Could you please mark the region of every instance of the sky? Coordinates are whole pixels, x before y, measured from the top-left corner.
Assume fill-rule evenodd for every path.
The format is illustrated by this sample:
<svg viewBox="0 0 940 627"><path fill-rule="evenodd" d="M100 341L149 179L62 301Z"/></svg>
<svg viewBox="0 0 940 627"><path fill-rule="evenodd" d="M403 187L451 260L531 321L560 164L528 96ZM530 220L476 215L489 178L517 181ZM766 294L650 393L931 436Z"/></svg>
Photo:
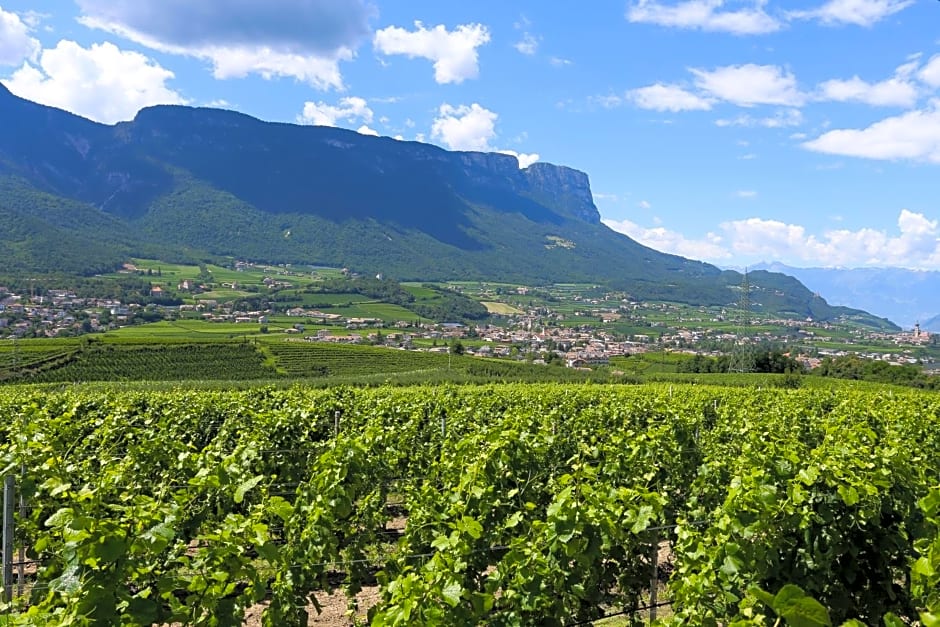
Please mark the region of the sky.
<svg viewBox="0 0 940 627"><path fill-rule="evenodd" d="M140 108L165 103L230 108L269 121L339 126L365 133L429 142L453 150L501 151L516 155L522 168L539 159L588 172L596 204L606 225L656 249L731 267L776 260L793 266L884 266L940 270L940 2L923 0L593 0L589 2L383 0L0 0L0 81L17 95L109 124L132 119Z"/></svg>

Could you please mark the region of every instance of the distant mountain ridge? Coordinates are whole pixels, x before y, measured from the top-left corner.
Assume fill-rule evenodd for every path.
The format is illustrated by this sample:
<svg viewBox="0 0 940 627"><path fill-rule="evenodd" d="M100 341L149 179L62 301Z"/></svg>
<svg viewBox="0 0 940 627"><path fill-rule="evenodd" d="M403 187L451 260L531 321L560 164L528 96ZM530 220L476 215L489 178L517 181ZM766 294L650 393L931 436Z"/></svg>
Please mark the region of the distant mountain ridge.
<svg viewBox="0 0 940 627"><path fill-rule="evenodd" d="M938 315L926 320L921 326L922 329L937 333L940 333L940 313Z"/></svg>
<svg viewBox="0 0 940 627"><path fill-rule="evenodd" d="M934 318L940 318L940 272L911 270L900 268L798 268L775 262L758 264L753 268L786 274L796 278L813 291L823 294L832 304L862 309L878 316L887 318L906 328L912 328L918 321L924 329L940 331L940 323Z"/></svg>
<svg viewBox="0 0 940 627"><path fill-rule="evenodd" d="M405 280L465 279L529 283L570 282L604 283L640 298L673 300L696 304L734 304L741 276L704 263L654 251L602 225L586 173L542 162L520 170L516 157L489 153L448 151L432 145L368 136L344 129L264 122L234 111L161 105L141 110L133 121L107 126L17 97L0 87L0 222L9 227L0 236L0 252L11 260L6 271L98 272L132 255L187 259L230 255L257 261L342 266ZM753 273L751 280L766 310L824 319L861 313L832 307L792 279L772 273Z"/></svg>

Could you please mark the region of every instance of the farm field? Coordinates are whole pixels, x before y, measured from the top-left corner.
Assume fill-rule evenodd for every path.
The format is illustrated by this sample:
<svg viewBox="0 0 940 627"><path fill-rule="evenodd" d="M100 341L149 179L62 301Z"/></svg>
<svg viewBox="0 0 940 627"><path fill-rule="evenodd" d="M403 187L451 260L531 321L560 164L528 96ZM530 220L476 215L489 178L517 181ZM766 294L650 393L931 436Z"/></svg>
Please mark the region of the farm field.
<svg viewBox="0 0 940 627"><path fill-rule="evenodd" d="M937 565L940 553L940 399L932 394L819 390L739 390L702 386L510 385L362 389L133 392L8 388L0 392L0 412L13 418L0 425L0 454L17 478L28 507L15 536L33 564L25 592L3 609L15 625L97 624L239 624L249 612L270 625L309 625L317 613L308 600L333 592L350 594L349 614L373 625L570 625L615 616L629 625L649 603L654 560L659 569L660 625L768 625L785 616L803 616L797 625L930 623L940 608ZM364 586L370 590L368 603L351 602Z"/></svg>
<svg viewBox="0 0 940 627"><path fill-rule="evenodd" d="M349 306L340 306L334 307L328 310L329 313L338 314L345 317L364 318L377 318L387 322L393 322L401 320L407 320L411 321L419 319L421 317L401 306L389 303L377 302L374 301L357 303Z"/></svg>
<svg viewBox="0 0 940 627"><path fill-rule="evenodd" d="M318 385L358 384L377 385L386 383L411 384L424 382L551 381L609 381L612 376L607 372L589 373L558 367L551 368L519 362L368 346L309 342L258 332L258 325L214 323L198 323L218 330L211 333L198 331L198 325L177 327L170 323L156 323L165 334L139 336L118 334L92 342L58 341L31 344L29 351L0 351L0 383L80 383L117 381L194 382L304 381Z"/></svg>
<svg viewBox="0 0 940 627"><path fill-rule="evenodd" d="M104 381L189 380L231 380L235 381L276 378L276 372L272 366L264 363L264 357L254 346L244 342L193 344L154 344L147 346L124 346L112 344L97 345L72 353L55 367L44 368L30 374L26 380L33 383Z"/></svg>
<svg viewBox="0 0 940 627"><path fill-rule="evenodd" d="M501 315L515 315L524 313L523 311L513 306L506 303L490 301L480 301L487 309L489 313Z"/></svg>
<svg viewBox="0 0 940 627"><path fill-rule="evenodd" d="M676 372L680 362L689 356L670 352L653 352L627 357L613 357L609 366L588 371L529 363L523 361L448 354L445 344L432 353L433 341L418 339L412 344L425 350L411 351L371 345L302 341L294 328L297 318L275 318L264 325L243 323L212 323L199 320L166 321L129 327L98 336L79 338L42 339L0 343L0 384L44 383L137 382L151 381L158 387L174 381L193 386L253 386L259 381L286 386L295 381L317 386L441 383L534 382L616 382L621 383L660 382L758 388L889 389L880 384L815 376L725 373L697 374ZM324 328L343 334L337 328L303 323L305 336ZM485 344L478 340L463 340L466 348Z"/></svg>

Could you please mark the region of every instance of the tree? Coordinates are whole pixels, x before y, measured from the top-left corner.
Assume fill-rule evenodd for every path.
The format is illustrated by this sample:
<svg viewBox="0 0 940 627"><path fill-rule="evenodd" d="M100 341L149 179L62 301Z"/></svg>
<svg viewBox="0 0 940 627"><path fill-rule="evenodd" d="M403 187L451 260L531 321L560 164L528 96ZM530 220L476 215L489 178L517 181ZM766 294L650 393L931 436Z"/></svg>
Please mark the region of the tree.
<svg viewBox="0 0 940 627"><path fill-rule="evenodd" d="M465 353L465 349L463 345L460 341L455 338L451 342L449 348L449 353L457 355L462 355Z"/></svg>

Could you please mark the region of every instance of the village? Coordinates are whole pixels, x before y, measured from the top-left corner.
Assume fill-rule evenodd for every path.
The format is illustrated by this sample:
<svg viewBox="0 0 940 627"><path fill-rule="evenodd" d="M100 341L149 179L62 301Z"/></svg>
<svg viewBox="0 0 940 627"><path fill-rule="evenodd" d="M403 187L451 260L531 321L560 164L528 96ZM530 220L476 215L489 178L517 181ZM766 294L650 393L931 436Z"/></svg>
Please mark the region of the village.
<svg viewBox="0 0 940 627"><path fill-rule="evenodd" d="M556 363L579 369L607 365L612 358L666 350L715 358L745 344L784 347L808 370L817 366L823 358L853 354L894 364L933 365L932 350L937 348L938 336L918 328L898 333L853 328L848 332L829 322L775 318L749 320L749 327L721 325L728 312L712 313L703 310L692 316L669 304L596 300L582 303L584 307L566 315L541 305L515 314L493 315L488 323L423 322L342 315L319 309L291 307L280 310L270 307L254 310L240 309L233 303L208 299L176 305L155 305L101 298L82 298L68 290L47 290L42 295L14 293L0 285L0 338L14 339L75 337L164 321L197 321L211 325L226 325L232 334L283 334L293 341L380 345L401 350L436 352L458 351L470 355L529 361L536 364ZM641 333L627 333L617 329L616 322L626 319L645 330ZM650 320L641 312L657 312L657 320Z"/></svg>

